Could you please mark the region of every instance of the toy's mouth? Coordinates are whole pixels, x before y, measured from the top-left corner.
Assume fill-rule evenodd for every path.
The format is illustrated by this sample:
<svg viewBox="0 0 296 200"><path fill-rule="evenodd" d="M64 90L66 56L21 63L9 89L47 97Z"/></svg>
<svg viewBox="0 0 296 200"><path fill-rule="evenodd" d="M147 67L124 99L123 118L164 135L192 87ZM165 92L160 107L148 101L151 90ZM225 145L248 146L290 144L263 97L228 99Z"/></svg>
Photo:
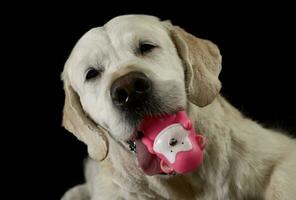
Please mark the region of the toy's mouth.
<svg viewBox="0 0 296 200"><path fill-rule="evenodd" d="M145 174L150 176L158 174L165 174L161 168L160 160L155 154L151 154L141 140L143 134L142 132L138 130L127 142L129 145L130 151L135 152L138 164L138 165Z"/></svg>

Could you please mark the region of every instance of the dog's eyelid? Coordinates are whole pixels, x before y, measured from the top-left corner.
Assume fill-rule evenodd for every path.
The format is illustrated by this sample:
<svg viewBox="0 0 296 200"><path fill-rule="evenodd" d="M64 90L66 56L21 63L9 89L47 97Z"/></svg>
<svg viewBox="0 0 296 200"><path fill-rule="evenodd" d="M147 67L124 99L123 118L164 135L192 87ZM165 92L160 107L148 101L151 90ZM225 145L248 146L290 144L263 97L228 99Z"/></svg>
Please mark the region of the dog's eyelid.
<svg viewBox="0 0 296 200"><path fill-rule="evenodd" d="M103 68L99 67L101 68L95 67L88 67L85 71L85 76L84 74L85 80L86 81L88 81L92 79L96 78L96 77L101 75L103 71Z"/></svg>
<svg viewBox="0 0 296 200"><path fill-rule="evenodd" d="M148 40L144 40L139 42L139 47L142 45L150 45L154 47L155 48L159 47L160 46L156 43Z"/></svg>
<svg viewBox="0 0 296 200"><path fill-rule="evenodd" d="M139 45L139 46L143 44L147 44L155 46L157 46L157 44L156 43L149 40L140 40Z"/></svg>
<svg viewBox="0 0 296 200"><path fill-rule="evenodd" d="M145 54L150 52L154 49L159 47L156 43L146 40L142 40L144 41L140 41L138 46L137 49L137 54L141 55L145 55Z"/></svg>

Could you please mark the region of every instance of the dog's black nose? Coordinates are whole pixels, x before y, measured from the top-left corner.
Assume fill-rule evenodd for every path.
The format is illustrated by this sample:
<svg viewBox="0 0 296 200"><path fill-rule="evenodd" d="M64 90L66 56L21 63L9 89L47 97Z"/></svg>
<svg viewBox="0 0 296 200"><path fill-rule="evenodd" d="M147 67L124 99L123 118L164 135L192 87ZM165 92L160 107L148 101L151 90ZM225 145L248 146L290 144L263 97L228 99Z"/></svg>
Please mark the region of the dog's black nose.
<svg viewBox="0 0 296 200"><path fill-rule="evenodd" d="M111 86L111 92L110 90L112 100L114 104L121 107L140 106L143 101L147 98L151 89L151 81L144 73L138 72L131 72L121 77L120 77L116 80L115 80Z"/></svg>

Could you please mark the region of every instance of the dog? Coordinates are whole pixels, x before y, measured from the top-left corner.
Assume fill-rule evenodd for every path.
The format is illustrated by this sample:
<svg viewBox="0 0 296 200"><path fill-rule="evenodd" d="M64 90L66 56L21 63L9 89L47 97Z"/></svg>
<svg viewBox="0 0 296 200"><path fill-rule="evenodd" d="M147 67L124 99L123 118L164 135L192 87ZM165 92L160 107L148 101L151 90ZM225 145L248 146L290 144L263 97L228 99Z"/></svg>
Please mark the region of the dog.
<svg viewBox="0 0 296 200"><path fill-rule="evenodd" d="M221 57L218 47L210 41L198 38L168 21L161 21L156 17L144 15L125 15L114 18L101 27L91 29L78 41L66 62L62 76L64 82L65 100L63 115L63 126L86 144L90 158L85 162L85 171L86 183L76 186L65 193L62 200L93 199L196 199L202 200L247 199L296 199L296 141L279 131L267 129L243 115L220 95L221 83L218 78L221 68ZM182 110L187 112L197 132L206 137L208 142L204 152L204 160L201 166L192 173L177 176L156 174L148 177L139 166L135 153L130 151L128 142L133 138L140 137L135 130L145 115L175 114Z"/></svg>

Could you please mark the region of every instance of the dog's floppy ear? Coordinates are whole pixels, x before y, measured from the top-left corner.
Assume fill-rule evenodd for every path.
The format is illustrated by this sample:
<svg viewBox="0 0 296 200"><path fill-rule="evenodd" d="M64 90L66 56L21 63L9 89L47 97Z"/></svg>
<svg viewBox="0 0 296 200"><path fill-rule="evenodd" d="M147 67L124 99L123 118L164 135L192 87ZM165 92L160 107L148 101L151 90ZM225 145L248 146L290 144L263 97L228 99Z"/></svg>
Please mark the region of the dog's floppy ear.
<svg viewBox="0 0 296 200"><path fill-rule="evenodd" d="M78 96L71 86L69 82L68 78L65 74L63 77L64 83L65 97L65 101L63 113L63 120L62 124L65 128L76 136L80 141L84 142L87 146L88 152L90 157L97 161L101 161L105 159L108 153L108 142L107 138L106 133L102 127L96 126L92 120L88 118L83 110Z"/></svg>
<svg viewBox="0 0 296 200"><path fill-rule="evenodd" d="M181 28L177 26L170 25L169 28L172 39L177 49L179 55L183 61L185 66L185 81L188 98L191 102L201 107L205 106L211 103L215 98L218 94L221 88L221 83L218 78L219 74L221 70L221 56L218 47L214 44L208 40L200 39L188 33Z"/></svg>

